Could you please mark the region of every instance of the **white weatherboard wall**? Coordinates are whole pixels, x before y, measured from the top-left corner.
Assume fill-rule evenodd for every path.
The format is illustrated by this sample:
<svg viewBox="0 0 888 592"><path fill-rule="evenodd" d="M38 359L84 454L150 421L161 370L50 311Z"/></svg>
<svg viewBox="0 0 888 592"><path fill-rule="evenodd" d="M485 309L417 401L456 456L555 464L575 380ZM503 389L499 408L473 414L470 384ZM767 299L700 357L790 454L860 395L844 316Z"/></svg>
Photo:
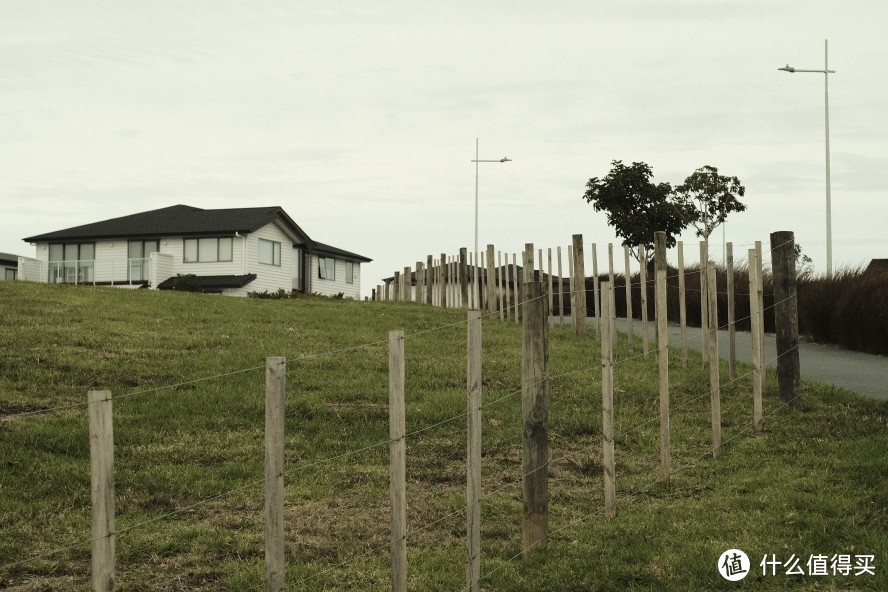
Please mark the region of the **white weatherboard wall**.
<svg viewBox="0 0 888 592"><path fill-rule="evenodd" d="M286 232L276 223L271 223L246 237L246 247L247 255L246 270L244 269L243 250L244 239L240 237L235 237L234 252L234 258L238 268L233 274L240 275L247 273L253 273L257 275L256 279L242 288L225 290L224 294L228 295L245 296L251 292L275 292L282 288L289 293L292 289L293 251L293 245L297 244L295 238ZM274 241L281 244L281 265L272 265L259 262L259 239Z"/></svg>
<svg viewBox="0 0 888 592"><path fill-rule="evenodd" d="M311 255L311 280L310 292L327 296L334 296L341 293L347 298L359 299L360 295L360 265L357 261L353 264L354 274L354 280L352 284L346 283L346 261L339 259L335 259L335 267L334 280L327 280L319 278L319 259L317 255Z"/></svg>

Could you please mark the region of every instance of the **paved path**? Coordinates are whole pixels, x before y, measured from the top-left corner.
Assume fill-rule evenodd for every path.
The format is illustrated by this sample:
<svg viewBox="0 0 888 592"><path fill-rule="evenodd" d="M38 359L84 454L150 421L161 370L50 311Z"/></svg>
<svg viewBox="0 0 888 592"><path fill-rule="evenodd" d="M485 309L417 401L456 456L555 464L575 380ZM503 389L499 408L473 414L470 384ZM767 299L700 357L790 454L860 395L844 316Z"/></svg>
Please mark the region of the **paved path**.
<svg viewBox="0 0 888 592"><path fill-rule="evenodd" d="M881 356L846 350L830 346L811 343L801 343L799 347L800 366L802 378L809 379L841 387L882 400L888 400L888 358ZM736 332L736 349L738 361L749 362L751 357L751 335L745 332ZM765 335L765 362L768 367L776 367L776 342L774 334ZM701 330L696 327L687 327L688 346L700 350L702 345ZM719 331L719 353L721 358L727 359L729 350L727 331ZM671 324L668 329L670 345L680 344L680 326ZM627 332L628 326L627 320L620 317L617 321L617 329L622 332ZM641 338L641 321L636 319L633 323L633 330L636 337ZM649 320L649 335L654 348L655 324ZM594 316L587 321L594 323Z"/></svg>

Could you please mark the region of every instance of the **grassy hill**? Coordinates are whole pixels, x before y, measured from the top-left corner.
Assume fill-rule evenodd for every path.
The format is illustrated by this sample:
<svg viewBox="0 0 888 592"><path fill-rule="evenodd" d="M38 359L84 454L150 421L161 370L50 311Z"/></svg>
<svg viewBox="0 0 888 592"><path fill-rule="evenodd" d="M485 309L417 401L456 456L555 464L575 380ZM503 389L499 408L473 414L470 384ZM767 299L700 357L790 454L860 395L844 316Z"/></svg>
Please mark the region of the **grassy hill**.
<svg viewBox="0 0 888 592"><path fill-rule="evenodd" d="M90 589L90 497L86 391L110 389L114 398L118 585L121 590L264 590L263 487L264 358L287 356L287 590L388 590L388 521L387 332L406 330L407 390L408 549L411 590L463 590L465 566L465 313L408 304L368 303L310 298L283 301L227 298L190 294L1 282L0 297L0 588L19 591ZM724 444L720 458L710 457L708 374L693 353L688 370L671 363L673 480L658 485L658 420L656 363L621 342L615 371L618 516L607 520L602 513L600 351L595 337L580 339L565 329L552 329L550 349L550 538L547 551L521 560L520 328L491 318L484 323L484 400L482 541L484 589L501 591L781 589L820 590L888 590L888 405L822 385L804 383L801 409L780 407L772 381L765 399L765 432L752 431L751 381L747 374L722 389ZM762 576L759 563L766 554L783 561L800 556L803 570L811 555L873 555L875 575L789 576ZM752 574L740 583L725 582L715 568L720 554L731 548L743 549L752 558Z"/></svg>

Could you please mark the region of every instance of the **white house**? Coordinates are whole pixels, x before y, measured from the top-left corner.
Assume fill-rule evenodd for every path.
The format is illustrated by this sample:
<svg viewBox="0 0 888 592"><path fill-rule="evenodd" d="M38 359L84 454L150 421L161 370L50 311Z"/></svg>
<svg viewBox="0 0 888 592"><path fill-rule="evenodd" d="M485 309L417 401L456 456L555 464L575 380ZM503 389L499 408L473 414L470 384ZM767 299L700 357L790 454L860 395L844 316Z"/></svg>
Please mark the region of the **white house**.
<svg viewBox="0 0 888 592"><path fill-rule="evenodd" d="M314 241L279 207L268 207L206 210L185 205L176 205L30 237L23 239L36 246L36 258L18 258L17 279L29 281L143 287L168 290L174 287L179 275L194 275L202 291L242 296L255 292L286 290L360 298L360 264L372 260L363 256Z"/></svg>

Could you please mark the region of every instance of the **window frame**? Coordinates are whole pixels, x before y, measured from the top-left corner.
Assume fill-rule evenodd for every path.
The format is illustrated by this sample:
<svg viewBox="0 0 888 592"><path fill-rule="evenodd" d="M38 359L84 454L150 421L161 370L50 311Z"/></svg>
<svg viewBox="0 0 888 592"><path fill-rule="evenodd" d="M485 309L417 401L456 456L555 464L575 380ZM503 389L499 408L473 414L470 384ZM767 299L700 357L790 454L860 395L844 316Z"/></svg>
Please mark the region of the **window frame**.
<svg viewBox="0 0 888 592"><path fill-rule="evenodd" d="M222 236L220 237L193 237L183 238L183 264L189 264L212 263L228 263L233 262L233 237ZM215 239L215 259L201 259L201 241L209 241ZM229 248L227 250L230 258L226 259L219 258L222 252L221 241L228 241ZM193 254L191 259L189 259L189 242L193 245L192 250Z"/></svg>
<svg viewBox="0 0 888 592"><path fill-rule="evenodd" d="M258 263L265 265L270 265L278 267L282 267L282 243L279 241L275 241L268 239L258 238ZM270 244L271 250L271 260L263 260L263 244Z"/></svg>
<svg viewBox="0 0 888 592"><path fill-rule="evenodd" d="M345 280L347 284L354 284L354 270L355 266L354 262L350 261L345 261Z"/></svg>
<svg viewBox="0 0 888 592"><path fill-rule="evenodd" d="M331 257L318 257L318 278L329 281L335 281L335 277L336 259ZM329 278L327 276L329 271Z"/></svg>

